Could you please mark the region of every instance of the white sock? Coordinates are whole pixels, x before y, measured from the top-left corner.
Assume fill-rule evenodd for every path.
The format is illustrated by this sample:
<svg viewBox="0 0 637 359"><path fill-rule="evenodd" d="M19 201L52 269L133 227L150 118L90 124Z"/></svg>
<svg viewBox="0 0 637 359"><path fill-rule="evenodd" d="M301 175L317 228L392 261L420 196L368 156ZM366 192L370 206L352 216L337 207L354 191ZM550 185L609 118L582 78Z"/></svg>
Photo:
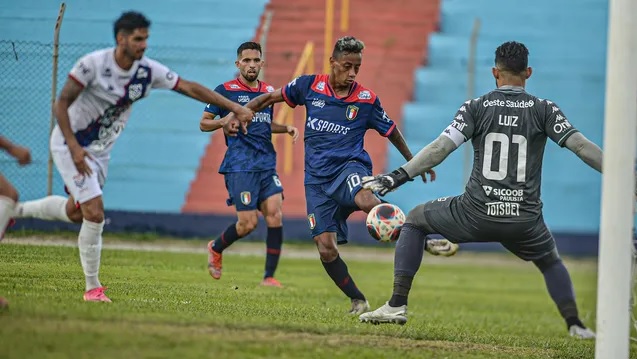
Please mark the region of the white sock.
<svg viewBox="0 0 637 359"><path fill-rule="evenodd" d="M81 263L84 271L86 282L86 291L96 288L101 287L98 277L99 271L102 243L102 233L104 225L104 220L100 223L91 222L84 219L79 233L78 242Z"/></svg>
<svg viewBox="0 0 637 359"><path fill-rule="evenodd" d="M14 210L15 204L14 200L8 197L0 195L0 240L2 240L9 221L14 215Z"/></svg>
<svg viewBox="0 0 637 359"><path fill-rule="evenodd" d="M66 210L67 198L60 196L49 196L38 200L23 202L19 203L16 207L16 216L19 218L37 218L47 220L57 220L70 223L71 221L68 217Z"/></svg>

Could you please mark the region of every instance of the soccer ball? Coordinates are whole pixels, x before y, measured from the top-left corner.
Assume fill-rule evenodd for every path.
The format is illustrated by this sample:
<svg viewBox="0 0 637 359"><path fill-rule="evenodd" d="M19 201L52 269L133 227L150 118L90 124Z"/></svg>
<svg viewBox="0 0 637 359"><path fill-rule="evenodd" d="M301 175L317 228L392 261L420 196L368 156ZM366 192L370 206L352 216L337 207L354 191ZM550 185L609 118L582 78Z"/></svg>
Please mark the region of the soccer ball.
<svg viewBox="0 0 637 359"><path fill-rule="evenodd" d="M382 203L373 208L368 214L366 221L366 224L368 231L373 238L381 242L393 242L397 240L401 229L405 221L405 216L402 210L394 204Z"/></svg>

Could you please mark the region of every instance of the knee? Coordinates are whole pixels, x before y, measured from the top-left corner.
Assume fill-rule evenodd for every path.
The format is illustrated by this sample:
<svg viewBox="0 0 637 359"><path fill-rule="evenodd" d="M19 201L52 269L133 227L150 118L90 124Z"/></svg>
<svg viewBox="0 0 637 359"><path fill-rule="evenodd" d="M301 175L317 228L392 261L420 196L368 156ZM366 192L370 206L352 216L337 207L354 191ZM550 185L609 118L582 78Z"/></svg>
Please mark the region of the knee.
<svg viewBox="0 0 637 359"><path fill-rule="evenodd" d="M255 215L245 216L237 221L237 234L239 237L243 237L247 235L253 231L257 226L258 222L258 218L255 212Z"/></svg>
<svg viewBox="0 0 637 359"><path fill-rule="evenodd" d="M540 258L533 261L534 265L543 273L550 268L557 264L562 262L562 261L558 254L557 250L553 250L548 254Z"/></svg>
<svg viewBox="0 0 637 359"><path fill-rule="evenodd" d="M83 213L81 209L75 202L73 198L71 197L68 201L66 207L66 212L67 216L71 222L76 223L81 223L83 219Z"/></svg>
<svg viewBox="0 0 637 359"><path fill-rule="evenodd" d="M336 242L329 233L323 233L313 238L319 251L320 259L324 262L329 263L336 259L339 253L336 244Z"/></svg>
<svg viewBox="0 0 637 359"><path fill-rule="evenodd" d="M102 203L101 198L99 199L94 199L82 204L81 211L82 216L85 220L96 223L100 223L104 221L104 211Z"/></svg>
<svg viewBox="0 0 637 359"><path fill-rule="evenodd" d="M265 218L268 227L281 227L282 225L282 216L283 218L282 212L280 208L276 209L268 212L267 216Z"/></svg>

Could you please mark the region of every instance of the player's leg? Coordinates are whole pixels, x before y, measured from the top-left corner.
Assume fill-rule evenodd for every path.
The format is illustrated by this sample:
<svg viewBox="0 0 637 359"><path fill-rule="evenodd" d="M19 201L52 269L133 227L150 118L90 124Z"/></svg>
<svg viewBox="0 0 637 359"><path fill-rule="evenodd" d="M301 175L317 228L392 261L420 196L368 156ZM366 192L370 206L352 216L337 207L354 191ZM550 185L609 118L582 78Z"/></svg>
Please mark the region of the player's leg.
<svg viewBox="0 0 637 359"><path fill-rule="evenodd" d="M78 173L68 149L63 148L51 152L54 162L73 198L80 204L80 208L83 218L78 238L78 245L81 263L85 276L86 291L83 296L85 301L111 302L109 298L104 294L106 288L102 286L99 280L99 273L102 243L102 235L104 224L104 208L101 188L104 183L108 161L106 158L86 159L93 172L89 177ZM67 201L65 207L69 205Z"/></svg>
<svg viewBox="0 0 637 359"><path fill-rule="evenodd" d="M19 197L17 190L14 187L1 173L0 175L0 242L3 238L6 230L10 223L11 219L14 215L14 210Z"/></svg>
<svg viewBox="0 0 637 359"><path fill-rule="evenodd" d="M82 219L83 219L81 210L72 196L66 197L56 195L52 195L40 199L18 203L16 207L16 218L36 218L46 220L54 220L71 223L82 223Z"/></svg>
<svg viewBox="0 0 637 359"><path fill-rule="evenodd" d="M264 277L261 284L267 286L282 287L279 281L275 279L274 275L277 268L281 252L283 240L282 205L283 201L282 186L277 174L273 171L269 171L262 176L261 183L260 209L264 217L267 226L266 247L266 255Z"/></svg>
<svg viewBox="0 0 637 359"><path fill-rule="evenodd" d="M567 329L571 336L586 339L594 338L595 334L580 321L572 280L569 273L558 253L554 239L544 222L541 216L537 223L532 223L523 228L524 234L520 239L502 242L503 246L520 258L526 261L532 261L542 274L549 294L566 324Z"/></svg>
<svg viewBox="0 0 637 359"><path fill-rule="evenodd" d="M208 269L211 276L215 279L220 279L222 272L222 254L225 249L241 238L246 236L254 230L258 223L258 213L257 209L258 193L258 179L254 173L227 173L225 177L226 186L228 190L229 196L227 203L230 206L234 205L237 212L237 221L228 226L217 239L209 242L207 246L209 254L208 261Z"/></svg>
<svg viewBox="0 0 637 359"><path fill-rule="evenodd" d="M326 272L343 293L351 300L352 304L351 314L357 314L369 308L365 296L357 287L349 272L347 265L340 256L337 245L337 235L340 227L342 232L346 225L344 218L337 218L337 213L340 205L323 190L328 185L306 185L305 187L308 218L309 226L320 257L321 262ZM339 233L342 239L346 238L347 233Z"/></svg>
<svg viewBox="0 0 637 359"><path fill-rule="evenodd" d="M359 317L361 321L375 324L384 323L405 324L407 320L407 307L409 293L415 276L419 269L421 264L428 235L435 234L440 234L455 242L469 242L473 238L462 221L456 221L463 216L454 215L454 202L458 198L444 197L417 206L409 212L396 244L394 263L394 277L393 292L389 301L375 311L363 314Z"/></svg>

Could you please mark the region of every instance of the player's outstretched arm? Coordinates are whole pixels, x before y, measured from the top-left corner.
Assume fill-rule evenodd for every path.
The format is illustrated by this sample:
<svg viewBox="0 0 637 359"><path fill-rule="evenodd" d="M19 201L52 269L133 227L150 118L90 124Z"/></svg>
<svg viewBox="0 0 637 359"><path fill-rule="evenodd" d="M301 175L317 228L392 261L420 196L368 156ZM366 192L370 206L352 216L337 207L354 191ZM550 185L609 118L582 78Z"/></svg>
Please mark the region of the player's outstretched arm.
<svg viewBox="0 0 637 359"><path fill-rule="evenodd" d="M226 109L234 113L240 121L249 122L254 116L254 112L224 97L218 93L203 86L198 83L181 79L174 90L184 95L208 104L212 104Z"/></svg>
<svg viewBox="0 0 637 359"><path fill-rule="evenodd" d="M254 111L257 112L270 106L274 105L276 103L284 102L284 98L282 92L283 89L280 88L272 92L262 94L254 98L245 105L245 107L249 108Z"/></svg>
<svg viewBox="0 0 637 359"><path fill-rule="evenodd" d="M601 173L602 169L603 152L597 145L589 140L582 134L578 132L572 135L565 141L564 146L577 155L581 160L594 169Z"/></svg>
<svg viewBox="0 0 637 359"><path fill-rule="evenodd" d="M8 153L17 160L20 165L28 165L31 161L31 157L29 149L15 144L6 138L0 135L0 148Z"/></svg>
<svg viewBox="0 0 637 359"><path fill-rule="evenodd" d="M412 160L413 156L405 141L404 137L399 129L396 127L388 137L393 146L399 151L404 158L408 161ZM423 182L427 182L426 174L430 175L432 181L434 181L436 177L435 171L431 168L426 169L428 170L420 172Z"/></svg>
<svg viewBox="0 0 637 359"><path fill-rule="evenodd" d="M449 138L441 135L435 140L420 151L409 162L390 173L365 177L362 178L362 186L375 192L382 196L392 191L413 178L440 164L447 156L457 148L456 144Z"/></svg>

